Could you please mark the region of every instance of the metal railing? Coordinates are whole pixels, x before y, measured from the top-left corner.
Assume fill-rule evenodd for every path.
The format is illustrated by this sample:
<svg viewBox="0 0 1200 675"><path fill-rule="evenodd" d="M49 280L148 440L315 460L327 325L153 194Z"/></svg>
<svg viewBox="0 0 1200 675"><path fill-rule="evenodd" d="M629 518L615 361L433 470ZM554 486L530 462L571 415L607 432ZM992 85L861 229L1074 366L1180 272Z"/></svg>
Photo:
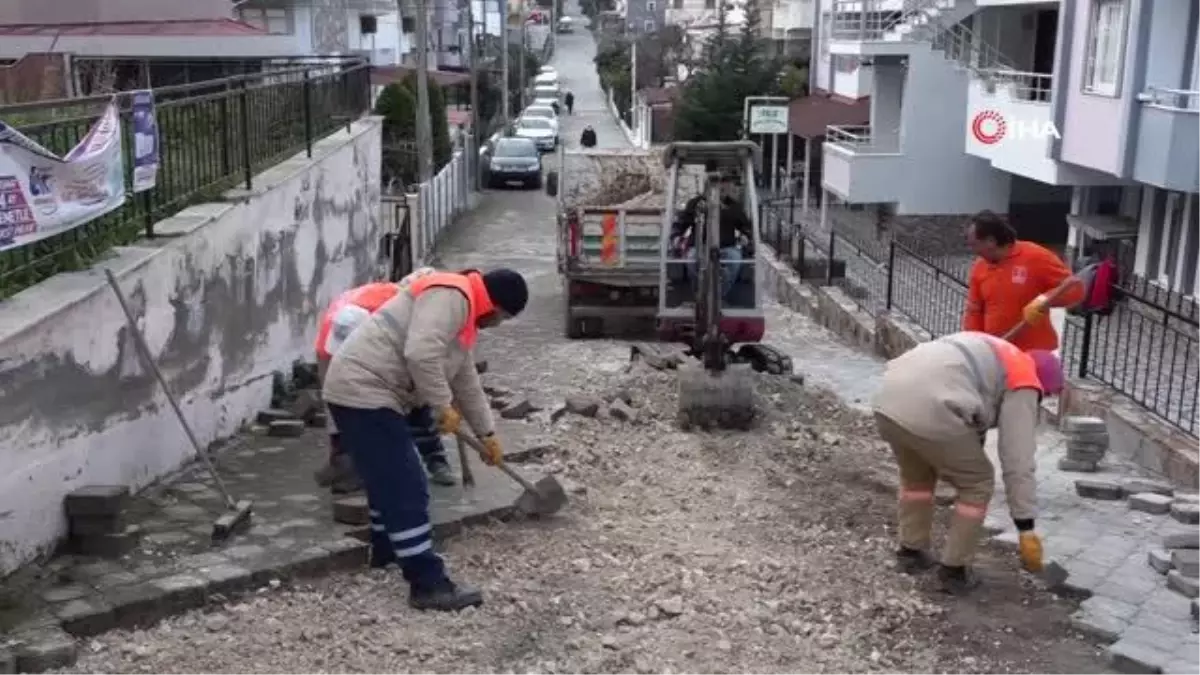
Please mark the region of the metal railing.
<svg viewBox="0 0 1200 675"><path fill-rule="evenodd" d="M1200 113L1200 90L1188 90L1154 86L1148 86L1138 97L1139 101L1146 104L1177 112Z"/></svg>
<svg viewBox="0 0 1200 675"><path fill-rule="evenodd" d="M369 108L369 67L358 60L303 68L270 71L154 90L159 138L159 168L155 188L136 194L128 194L123 206L101 218L28 245L0 252L0 298L6 297L59 272L79 269L110 248L154 236L154 223L194 204L220 199L224 190L237 186L252 189L254 174L302 150L311 155L314 142L360 117ZM0 107L0 117L51 151L64 155L82 139L113 96L107 95ZM133 183L131 92L116 93L123 130L124 171L127 191Z"/></svg>
<svg viewBox="0 0 1200 675"><path fill-rule="evenodd" d="M930 10L953 8L956 0L903 0L898 3L894 0L836 0L832 5L830 34L833 39L845 40L876 41L883 39L901 25L907 23L918 24L929 19Z"/></svg>
<svg viewBox="0 0 1200 675"><path fill-rule="evenodd" d="M889 136L879 136L875 134L871 126L842 126L832 125L827 128L825 142L845 149L849 152L857 154L894 154L899 152L899 134L895 133Z"/></svg>
<svg viewBox="0 0 1200 675"><path fill-rule="evenodd" d="M929 41L934 49L941 51L948 58L974 74L982 77L981 71L1019 71L1013 60L1004 55L1000 50L985 41L963 24L944 25L934 21L918 27L910 34L913 39L924 39Z"/></svg>
<svg viewBox="0 0 1200 675"><path fill-rule="evenodd" d="M1046 73L1025 72L1000 68L980 68L974 71L983 82L989 93L994 93L996 89L1005 88L1012 99L1020 101L1040 103L1049 103L1054 81L1054 75Z"/></svg>

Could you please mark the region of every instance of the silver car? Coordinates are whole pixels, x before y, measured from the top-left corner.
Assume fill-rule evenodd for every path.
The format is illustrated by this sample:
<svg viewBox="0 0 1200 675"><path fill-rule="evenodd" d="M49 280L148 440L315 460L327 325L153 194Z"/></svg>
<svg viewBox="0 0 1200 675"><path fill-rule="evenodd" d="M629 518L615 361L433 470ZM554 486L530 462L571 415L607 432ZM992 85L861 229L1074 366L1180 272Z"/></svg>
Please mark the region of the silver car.
<svg viewBox="0 0 1200 675"><path fill-rule="evenodd" d="M556 149L558 142L558 138L555 124L549 120L544 118L522 117L517 123L514 134L515 136L532 140L540 151L552 151Z"/></svg>

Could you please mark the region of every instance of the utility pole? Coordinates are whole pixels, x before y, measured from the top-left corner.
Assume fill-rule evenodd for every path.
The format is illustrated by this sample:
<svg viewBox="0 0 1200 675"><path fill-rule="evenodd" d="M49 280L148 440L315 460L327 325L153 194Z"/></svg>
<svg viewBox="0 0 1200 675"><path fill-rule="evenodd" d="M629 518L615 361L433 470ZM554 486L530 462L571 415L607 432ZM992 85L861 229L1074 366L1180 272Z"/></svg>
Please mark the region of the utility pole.
<svg viewBox="0 0 1200 675"><path fill-rule="evenodd" d="M507 0L496 0L499 11L501 35L501 48L502 104L504 129L507 130L510 124L511 109L510 94L509 33Z"/></svg>
<svg viewBox="0 0 1200 675"><path fill-rule="evenodd" d="M471 136L474 140L474 147L479 148L480 136L479 96L478 85L478 56L477 52L478 42L476 38L473 8L474 0L462 0L466 7L466 13L468 29L468 66L470 79ZM486 25L486 7L484 7L484 16Z"/></svg>
<svg viewBox="0 0 1200 675"><path fill-rule="evenodd" d="M521 47L519 54L519 77L520 87L519 92L520 108L523 113L527 104L526 95L526 85L527 81L526 64L527 60L526 55L528 48L527 19L525 5L525 1L521 0L519 16L520 23Z"/></svg>
<svg viewBox="0 0 1200 675"><path fill-rule="evenodd" d="M428 78L428 14L426 0L416 0L416 40L418 44L417 75L417 105L416 124L419 178L421 182L429 181L433 175L432 141L429 105Z"/></svg>
<svg viewBox="0 0 1200 675"><path fill-rule="evenodd" d="M638 34L635 32L632 38L631 45L631 81L630 102L629 104L632 123L633 119L633 111L637 98L637 56Z"/></svg>

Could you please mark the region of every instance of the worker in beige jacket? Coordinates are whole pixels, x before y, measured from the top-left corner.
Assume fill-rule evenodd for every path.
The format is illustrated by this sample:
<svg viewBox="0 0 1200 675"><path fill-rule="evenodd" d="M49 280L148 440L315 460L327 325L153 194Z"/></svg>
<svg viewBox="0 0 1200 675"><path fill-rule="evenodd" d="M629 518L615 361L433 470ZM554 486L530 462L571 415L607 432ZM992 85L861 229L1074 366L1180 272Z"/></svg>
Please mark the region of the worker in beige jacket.
<svg viewBox="0 0 1200 675"><path fill-rule="evenodd" d="M979 584L970 567L994 486L995 469L983 449L983 436L989 428L999 429L999 457L1009 510L1019 533L1020 559L1028 570L1042 570L1042 543L1033 528L1036 508L1035 435L1041 395L1059 393L1063 379L1060 360L1050 351L1023 352L1001 338L978 332L961 332L921 344L889 362L873 405L879 433L895 452L900 472L898 561L902 570L911 574L934 565L929 554L936 484L939 478L951 484L958 493L938 575L945 591L961 595Z"/></svg>
<svg viewBox="0 0 1200 675"><path fill-rule="evenodd" d="M522 312L529 296L525 279L514 270L500 269L482 274L471 269L463 273L440 272L419 277L358 326L331 359L322 394L339 431L342 448L349 453L365 484L371 518L372 564L378 567L397 561L410 585L410 603L414 608L452 611L482 603L480 590L449 581L442 559L432 549L428 484L406 417L414 409L426 404L436 411L438 430L443 434L457 434L464 417L484 445L483 461L494 465L502 460L502 446L495 435L489 402L481 386L473 355L479 329L495 325Z"/></svg>

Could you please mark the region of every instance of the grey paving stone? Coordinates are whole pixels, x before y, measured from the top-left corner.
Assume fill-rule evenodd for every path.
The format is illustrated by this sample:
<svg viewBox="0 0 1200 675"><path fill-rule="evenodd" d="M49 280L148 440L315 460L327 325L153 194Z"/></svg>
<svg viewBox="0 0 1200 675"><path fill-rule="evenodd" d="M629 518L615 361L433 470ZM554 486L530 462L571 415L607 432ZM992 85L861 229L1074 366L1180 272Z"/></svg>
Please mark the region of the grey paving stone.
<svg viewBox="0 0 1200 675"><path fill-rule="evenodd" d="M120 513L128 503L130 492L128 486L98 485L80 487L68 494L64 499L64 507L68 517L83 516L111 516Z"/></svg>
<svg viewBox="0 0 1200 675"><path fill-rule="evenodd" d="M1192 549L1180 549L1172 552L1171 557L1172 566L1181 573L1184 577L1197 578L1200 574L1200 551Z"/></svg>
<svg viewBox="0 0 1200 675"><path fill-rule="evenodd" d="M1135 624L1128 627L1120 636L1120 640L1128 640L1152 647L1163 653L1163 661L1167 660L1170 654L1177 647L1181 634L1172 634L1148 628Z"/></svg>
<svg viewBox="0 0 1200 675"><path fill-rule="evenodd" d="M303 420L293 419L275 420L268 425L268 435L272 437L278 437L291 438L303 436L305 429L305 424Z"/></svg>
<svg viewBox="0 0 1200 675"><path fill-rule="evenodd" d="M1200 504L1176 501L1170 505L1169 511L1172 518L1177 521L1185 524L1194 525L1200 523Z"/></svg>
<svg viewBox="0 0 1200 675"><path fill-rule="evenodd" d="M1158 515L1168 513L1171 509L1172 499L1168 496L1150 492L1145 492L1130 495L1128 501L1128 505L1130 509Z"/></svg>
<svg viewBox="0 0 1200 675"><path fill-rule="evenodd" d="M1151 549L1148 554L1148 564L1156 572L1163 575L1167 574L1172 568L1172 562L1171 553L1163 549Z"/></svg>
<svg viewBox="0 0 1200 675"><path fill-rule="evenodd" d="M291 411L284 409L278 409L274 408L260 411L256 417L257 423L264 426L269 426L272 422L284 420L292 420L297 417Z"/></svg>
<svg viewBox="0 0 1200 675"><path fill-rule="evenodd" d="M1159 494L1170 497L1174 495L1174 486L1170 483L1165 481L1147 478L1131 478L1123 481L1123 486L1127 494L1152 493Z"/></svg>
<svg viewBox="0 0 1200 675"><path fill-rule="evenodd" d="M54 613L61 623L63 628L75 636L93 636L115 627L115 611L111 604L99 596L67 601L53 608Z"/></svg>
<svg viewBox="0 0 1200 675"><path fill-rule="evenodd" d="M1130 622L1139 612L1138 604L1133 603L1109 597L1093 595L1080 603L1080 610L1090 614L1109 615Z"/></svg>
<svg viewBox="0 0 1200 675"><path fill-rule="evenodd" d="M188 541L192 538L187 532L179 531L167 531L163 532L151 533L143 535L142 540L143 544L161 547L172 546L184 543Z"/></svg>
<svg viewBox="0 0 1200 675"><path fill-rule="evenodd" d="M1063 421L1063 426L1064 432L1068 435L1074 433L1104 431L1107 429L1105 420L1099 417L1089 416L1068 416Z"/></svg>
<svg viewBox="0 0 1200 675"><path fill-rule="evenodd" d="M1171 675L1196 675L1200 670L1197 665L1189 661L1183 660L1174 660L1167 663L1163 668L1161 672Z"/></svg>
<svg viewBox="0 0 1200 675"><path fill-rule="evenodd" d="M207 519L211 516L208 511L196 505L185 503L180 503L168 506L162 509L161 513L165 517L171 520L178 521L190 521L203 519Z"/></svg>
<svg viewBox="0 0 1200 675"><path fill-rule="evenodd" d="M1079 610L1070 617L1070 624L1076 630L1089 636L1105 642L1113 642L1119 639L1120 635L1128 628L1128 622L1118 617L1104 613Z"/></svg>
<svg viewBox="0 0 1200 675"><path fill-rule="evenodd" d="M1097 471L1097 460L1090 460L1067 457L1058 460L1057 466L1059 470L1064 471L1074 472L1093 473Z"/></svg>
<svg viewBox="0 0 1200 675"><path fill-rule="evenodd" d="M1112 577L1092 589L1096 595L1115 599L1136 605L1142 604L1153 589L1154 585L1123 577Z"/></svg>
<svg viewBox="0 0 1200 675"><path fill-rule="evenodd" d="M241 544L226 548L221 552L227 557L234 560L245 560L263 556L267 550L262 546L254 544Z"/></svg>
<svg viewBox="0 0 1200 675"><path fill-rule="evenodd" d="M292 494L281 497L282 501L299 504L316 503L321 501L321 498L316 495L309 493L304 493L300 494Z"/></svg>
<svg viewBox="0 0 1200 675"><path fill-rule="evenodd" d="M1194 529L1186 531L1180 532L1175 532L1164 535L1163 540L1163 544L1164 548L1171 549L1183 548L1192 549L1200 549L1200 530Z"/></svg>
<svg viewBox="0 0 1200 675"><path fill-rule="evenodd" d="M252 581L252 572L245 567L227 562L221 564L199 568L195 573L206 582L208 593L227 593L248 587Z"/></svg>
<svg viewBox="0 0 1200 675"><path fill-rule="evenodd" d="M92 593L91 589L81 584L71 584L50 587L41 593L41 598L48 603L58 603L80 598L84 597Z"/></svg>
<svg viewBox="0 0 1200 675"><path fill-rule="evenodd" d="M1171 570L1167 576L1167 586L1173 590L1183 595L1188 598L1197 598L1200 594L1200 582L1195 578L1187 577L1183 575L1177 570Z"/></svg>
<svg viewBox="0 0 1200 675"><path fill-rule="evenodd" d="M1079 496L1092 499L1113 501L1122 499L1124 495L1121 485L1113 481L1109 481L1090 479L1082 479L1075 481L1076 492Z"/></svg>
<svg viewBox="0 0 1200 675"><path fill-rule="evenodd" d="M1120 673L1148 673L1155 674L1163 672L1163 668L1167 660L1166 655L1160 650L1148 645L1129 640L1122 639L1107 648L1111 665Z"/></svg>
<svg viewBox="0 0 1200 675"><path fill-rule="evenodd" d="M51 629L46 629L28 637L16 650L17 671L25 673L40 673L73 665L78 657L76 641L62 629L56 627Z"/></svg>
<svg viewBox="0 0 1200 675"><path fill-rule="evenodd" d="M133 573L128 571L121 571L99 577L95 582L96 588L103 592L105 589L128 585L139 581L140 577Z"/></svg>

